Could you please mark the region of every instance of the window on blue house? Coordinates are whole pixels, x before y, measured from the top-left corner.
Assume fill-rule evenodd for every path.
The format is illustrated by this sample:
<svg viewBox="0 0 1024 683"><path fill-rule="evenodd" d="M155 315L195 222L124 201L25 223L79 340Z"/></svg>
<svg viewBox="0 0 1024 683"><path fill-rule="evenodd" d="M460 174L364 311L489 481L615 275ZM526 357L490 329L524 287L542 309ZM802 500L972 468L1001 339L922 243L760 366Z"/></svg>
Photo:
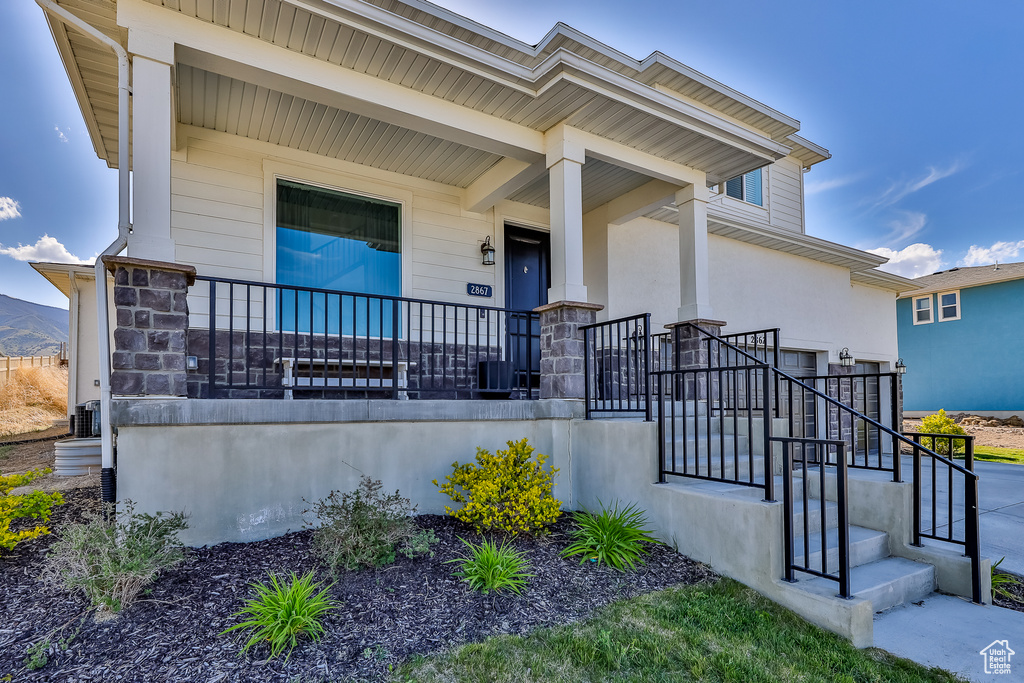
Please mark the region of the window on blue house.
<svg viewBox="0 0 1024 683"><path fill-rule="evenodd" d="M759 206L763 206L762 177L762 169L757 169L743 175L730 179L725 183L726 189L726 195Z"/></svg>
<svg viewBox="0 0 1024 683"><path fill-rule="evenodd" d="M913 298L913 321L914 325L933 323L932 306L932 295Z"/></svg>
<svg viewBox="0 0 1024 683"><path fill-rule="evenodd" d="M280 289L278 304L283 329L374 336L392 334L392 302L377 297L401 296L401 229L399 204L280 179L277 184L276 283L330 291L331 293ZM348 296L333 293L342 292L375 296Z"/></svg>
<svg viewBox="0 0 1024 683"><path fill-rule="evenodd" d="M939 321L960 320L959 291L952 291L938 294L938 303Z"/></svg>

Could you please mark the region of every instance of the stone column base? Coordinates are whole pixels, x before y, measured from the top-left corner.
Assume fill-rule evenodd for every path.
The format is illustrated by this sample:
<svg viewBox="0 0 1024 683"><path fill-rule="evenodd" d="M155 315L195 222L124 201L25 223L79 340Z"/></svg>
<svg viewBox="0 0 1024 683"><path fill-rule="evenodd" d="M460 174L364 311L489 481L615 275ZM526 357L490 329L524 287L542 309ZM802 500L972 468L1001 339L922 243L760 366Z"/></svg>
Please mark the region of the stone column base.
<svg viewBox="0 0 1024 683"><path fill-rule="evenodd" d="M596 322L596 313L603 309L603 305L584 302L558 301L534 309L540 316L541 335L540 384L540 398L584 399L585 395L584 336L580 327Z"/></svg>
<svg viewBox="0 0 1024 683"><path fill-rule="evenodd" d="M107 256L103 261L107 269L115 275L114 300L116 311L116 323L112 361L111 390L114 395L183 397L187 394L186 371L186 337L188 326L187 288L195 282L196 269L192 266L127 257Z"/></svg>

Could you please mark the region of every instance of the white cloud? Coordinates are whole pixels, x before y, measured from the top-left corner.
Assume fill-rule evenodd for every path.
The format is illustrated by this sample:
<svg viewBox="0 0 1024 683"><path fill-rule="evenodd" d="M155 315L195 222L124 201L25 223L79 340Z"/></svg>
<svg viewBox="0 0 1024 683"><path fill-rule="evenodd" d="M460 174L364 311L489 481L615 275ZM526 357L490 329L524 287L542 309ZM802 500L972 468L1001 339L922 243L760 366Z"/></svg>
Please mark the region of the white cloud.
<svg viewBox="0 0 1024 683"><path fill-rule="evenodd" d="M5 220L21 217L19 202L9 197L0 196L0 220Z"/></svg>
<svg viewBox="0 0 1024 683"><path fill-rule="evenodd" d="M857 175L851 175L832 179L805 182L804 190L805 196L817 194L848 185L859 180L861 176Z"/></svg>
<svg viewBox="0 0 1024 683"><path fill-rule="evenodd" d="M62 143L68 143L69 140L65 133L60 128L60 127L55 125L54 129L58 134L59 138ZM70 132L70 128L68 128L67 131Z"/></svg>
<svg viewBox="0 0 1024 683"><path fill-rule="evenodd" d="M891 184L875 203L875 207L891 206L907 196L922 189L927 186L954 174L964 167L960 162L955 162L946 168L929 167L927 172L924 176L914 180L902 180Z"/></svg>
<svg viewBox="0 0 1024 683"><path fill-rule="evenodd" d="M996 242L989 247L983 247L976 245L971 245L965 257L957 264L963 266L978 266L991 264L998 262L1006 263L1016 259L1024 249L1024 240L1016 242Z"/></svg>
<svg viewBox="0 0 1024 683"><path fill-rule="evenodd" d="M889 221L890 232L884 241L889 244L898 244L905 243L920 232L925 226L927 222L927 215L921 212L909 211L899 211L900 217Z"/></svg>
<svg viewBox="0 0 1024 683"><path fill-rule="evenodd" d="M15 247L4 247L0 244L0 254L5 255L20 261L38 261L77 264L92 264L96 258L88 259L82 259L70 253L64 245L54 238L44 234L34 245L19 245Z"/></svg>
<svg viewBox="0 0 1024 683"><path fill-rule="evenodd" d="M922 243L914 243L901 250L895 250L883 247L869 250L867 251L889 259L887 263L879 267L881 270L905 277L914 278L934 273L942 268L942 250L936 250L930 245Z"/></svg>

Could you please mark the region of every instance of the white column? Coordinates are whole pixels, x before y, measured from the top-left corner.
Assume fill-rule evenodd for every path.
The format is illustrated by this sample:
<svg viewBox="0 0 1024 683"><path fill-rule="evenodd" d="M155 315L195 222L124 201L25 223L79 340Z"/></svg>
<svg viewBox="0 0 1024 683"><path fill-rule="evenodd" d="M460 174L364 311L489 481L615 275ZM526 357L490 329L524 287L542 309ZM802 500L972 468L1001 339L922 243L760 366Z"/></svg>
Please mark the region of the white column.
<svg viewBox="0 0 1024 683"><path fill-rule="evenodd" d="M174 43L161 36L131 31L129 35L129 51L133 53L132 60L132 155L133 187L133 229L128 241L128 255L134 257L170 262L175 261L175 245L171 237L170 222L170 192L172 133L173 119L171 69L174 58Z"/></svg>
<svg viewBox="0 0 1024 683"><path fill-rule="evenodd" d="M566 301L587 302L587 290L583 278L583 222L582 199L582 166L585 161L585 151L582 146L560 139L548 147L547 164L549 171L551 239L551 262L550 266L551 284L548 294L548 302Z"/></svg>
<svg viewBox="0 0 1024 683"><path fill-rule="evenodd" d="M708 191L704 183L689 185L676 193L676 205L678 209L679 230L680 286L680 306L678 313L678 321L699 320L715 320L710 301L707 219L707 207Z"/></svg>

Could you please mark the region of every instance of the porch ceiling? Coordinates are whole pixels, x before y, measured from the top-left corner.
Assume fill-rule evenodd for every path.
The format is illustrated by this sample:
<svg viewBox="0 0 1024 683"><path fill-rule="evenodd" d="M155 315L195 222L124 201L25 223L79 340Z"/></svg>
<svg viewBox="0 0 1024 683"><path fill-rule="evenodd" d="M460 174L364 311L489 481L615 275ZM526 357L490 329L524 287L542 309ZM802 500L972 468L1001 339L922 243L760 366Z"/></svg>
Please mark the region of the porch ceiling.
<svg viewBox="0 0 1024 683"><path fill-rule="evenodd" d="M583 212L586 213L614 198L638 188L651 180L650 177L612 164L588 157L582 168L582 180ZM549 208L549 179L546 173L510 196L509 200L542 207Z"/></svg>
<svg viewBox="0 0 1024 683"><path fill-rule="evenodd" d="M188 22L198 19L202 25L249 36L302 55L473 110L534 131L546 131L560 122L661 158L706 172L711 184L763 165L801 146L791 138L799 123L656 52L641 63L560 24L537 46L529 46L432 5L414 0L203 0L119 0L129 8L165 7L167 24L189 32ZM116 70L113 56L56 26L53 30L99 154L116 166ZM463 187L495 161L494 155L446 141L419 132L379 123L366 155L385 147L405 147L408 137L419 135L421 145L433 144L434 158L448 158L445 168L410 172ZM179 112L181 122L203 120L205 126L227 131L227 121L206 119L209 110L230 118L234 97L246 97L246 85L199 63L182 63L179 57L178 70L206 69L206 82L218 84L201 92L175 94L193 101ZM303 136L338 118L325 104L309 101L299 107L293 95L287 105L259 113L263 130L238 132L263 139L288 128L296 131L288 145L313 144ZM126 43L124 32L115 25L115 0L58 0L60 4ZM384 168L397 168L395 158L372 164ZM274 84L256 82L252 86L272 89ZM391 133L399 133L399 144L391 145Z"/></svg>
<svg viewBox="0 0 1024 683"><path fill-rule="evenodd" d="M185 65L177 67L178 116L181 123L224 132L458 187L465 187L499 160L499 156L266 88Z"/></svg>

